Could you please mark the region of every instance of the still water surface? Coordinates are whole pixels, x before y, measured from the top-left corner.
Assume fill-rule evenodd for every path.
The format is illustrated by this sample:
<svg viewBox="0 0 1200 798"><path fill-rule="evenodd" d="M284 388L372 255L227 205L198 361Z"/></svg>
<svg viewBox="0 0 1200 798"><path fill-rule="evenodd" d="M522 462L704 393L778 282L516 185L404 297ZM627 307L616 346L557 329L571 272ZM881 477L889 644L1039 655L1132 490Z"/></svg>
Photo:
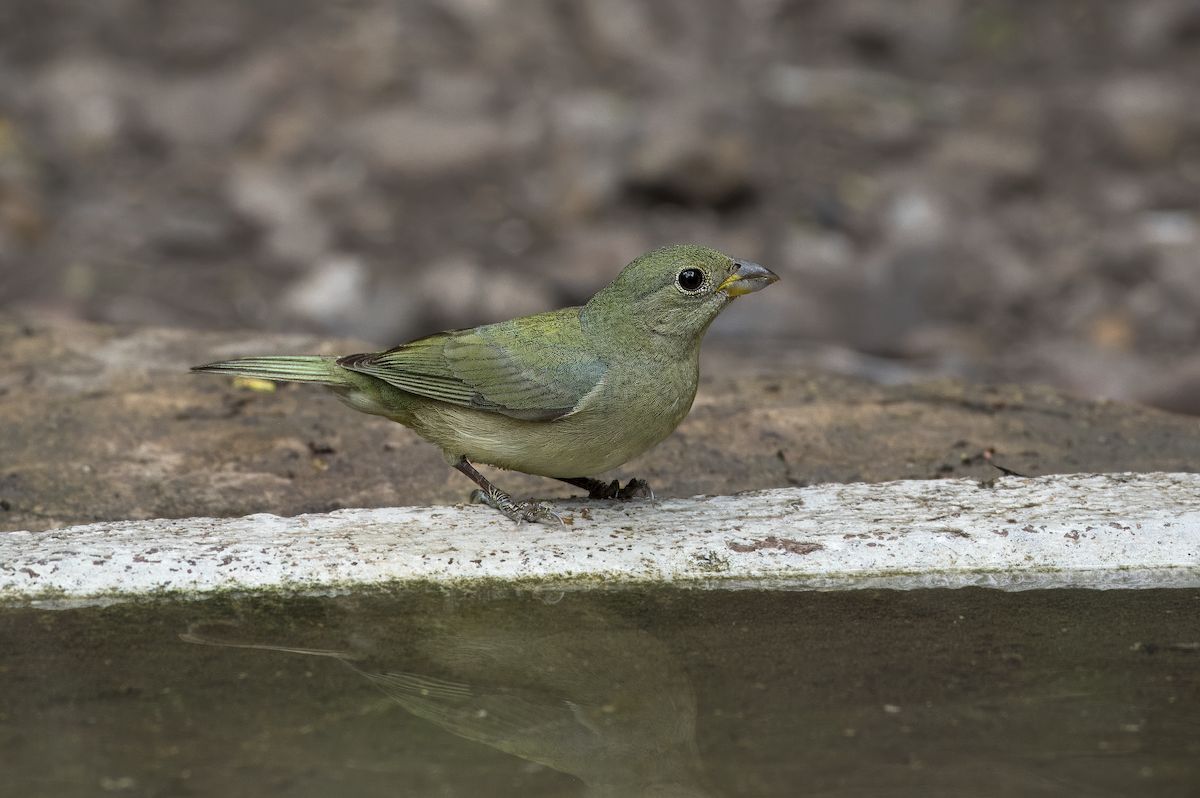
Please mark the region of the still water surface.
<svg viewBox="0 0 1200 798"><path fill-rule="evenodd" d="M998 592L993 590L797 592L656 589L557 593L499 587L471 593L427 587L333 597L247 597L70 609L0 608L0 772L5 796L656 796L1200 796L1200 590Z"/></svg>

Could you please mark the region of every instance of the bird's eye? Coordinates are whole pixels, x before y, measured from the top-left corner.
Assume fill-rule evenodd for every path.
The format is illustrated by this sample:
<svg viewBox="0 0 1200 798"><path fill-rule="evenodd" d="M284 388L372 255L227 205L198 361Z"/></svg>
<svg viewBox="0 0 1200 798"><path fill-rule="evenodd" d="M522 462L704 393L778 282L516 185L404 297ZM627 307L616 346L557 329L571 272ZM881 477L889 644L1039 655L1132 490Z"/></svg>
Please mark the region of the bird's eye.
<svg viewBox="0 0 1200 798"><path fill-rule="evenodd" d="M685 268L678 273L677 282L680 287L686 291L691 292L695 291L703 285L704 281L704 274L701 270L694 268Z"/></svg>

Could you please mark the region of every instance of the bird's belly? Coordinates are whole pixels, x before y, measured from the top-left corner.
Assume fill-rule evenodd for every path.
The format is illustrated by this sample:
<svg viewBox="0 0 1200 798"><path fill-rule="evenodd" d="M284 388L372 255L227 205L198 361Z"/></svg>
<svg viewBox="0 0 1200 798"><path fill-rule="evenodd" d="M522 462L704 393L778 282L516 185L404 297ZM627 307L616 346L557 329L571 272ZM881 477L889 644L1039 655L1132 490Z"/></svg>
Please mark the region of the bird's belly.
<svg viewBox="0 0 1200 798"><path fill-rule="evenodd" d="M527 421L489 412L436 403L419 413L419 419L401 420L425 438L441 447L451 462L463 457L470 461L547 477L576 477L591 476L617 467L645 452L670 434L690 409L690 401L683 406L657 408L657 412L582 412L551 421Z"/></svg>

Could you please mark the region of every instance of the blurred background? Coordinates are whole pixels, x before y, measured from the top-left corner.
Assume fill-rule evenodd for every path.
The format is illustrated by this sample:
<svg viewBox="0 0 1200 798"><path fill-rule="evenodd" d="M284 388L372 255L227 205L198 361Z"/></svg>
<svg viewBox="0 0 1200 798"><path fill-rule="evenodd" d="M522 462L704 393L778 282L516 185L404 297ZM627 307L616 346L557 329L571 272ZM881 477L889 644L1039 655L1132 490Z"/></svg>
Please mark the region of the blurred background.
<svg viewBox="0 0 1200 798"><path fill-rule="evenodd" d="M1200 3L1193 0L725 0L4 0L0 5L0 314L134 325L316 332L355 336L381 348L438 329L473 325L582 302L640 252L668 243L697 242L773 268L783 281L731 307L710 332L706 355L720 374L812 369L863 375L886 382L939 377L1046 383L1080 396L1134 400L1200 414Z"/></svg>

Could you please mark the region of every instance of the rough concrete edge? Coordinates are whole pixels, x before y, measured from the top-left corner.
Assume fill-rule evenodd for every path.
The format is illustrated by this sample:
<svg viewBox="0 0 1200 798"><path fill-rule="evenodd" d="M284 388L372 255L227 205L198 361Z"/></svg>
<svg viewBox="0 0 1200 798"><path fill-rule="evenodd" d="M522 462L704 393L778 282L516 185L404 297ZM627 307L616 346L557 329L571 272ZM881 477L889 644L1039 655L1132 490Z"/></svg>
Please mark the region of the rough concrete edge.
<svg viewBox="0 0 1200 798"><path fill-rule="evenodd" d="M642 503L560 502L555 506L571 526L511 525L482 507L385 508L283 518L264 514L234 519L188 519L94 524L39 533L15 532L0 536L0 602L54 608L140 600L196 599L226 594L278 593L327 595L357 590L385 590L427 584L442 588L568 590L669 585L688 588L818 590L990 587L998 589L1200 587L1200 474L1074 474L1031 479L910 481L873 484L829 485Z"/></svg>
<svg viewBox="0 0 1200 798"><path fill-rule="evenodd" d="M1059 571L1025 572L1009 575L991 572L952 574L893 574L830 576L819 579L789 579L773 577L619 581L600 581L584 576L577 578L517 581L492 578L466 579L459 582L398 582L387 584L361 584L286 586L246 590L184 591L167 590L136 595L122 594L79 596L44 594L40 596L0 596L0 607L26 606L38 609L71 609L112 606L117 604L207 600L224 597L241 599L263 594L278 597L333 597L367 592L374 595L400 595L408 591L425 589L495 594L522 591L549 594L595 590L649 590L665 588L684 590L756 590L828 592L869 589L887 590L958 589L974 587L995 589L1007 592L1048 589L1134 590L1139 589L1200 589L1200 568L1183 567L1166 569L1136 570L1121 568L1085 571Z"/></svg>

